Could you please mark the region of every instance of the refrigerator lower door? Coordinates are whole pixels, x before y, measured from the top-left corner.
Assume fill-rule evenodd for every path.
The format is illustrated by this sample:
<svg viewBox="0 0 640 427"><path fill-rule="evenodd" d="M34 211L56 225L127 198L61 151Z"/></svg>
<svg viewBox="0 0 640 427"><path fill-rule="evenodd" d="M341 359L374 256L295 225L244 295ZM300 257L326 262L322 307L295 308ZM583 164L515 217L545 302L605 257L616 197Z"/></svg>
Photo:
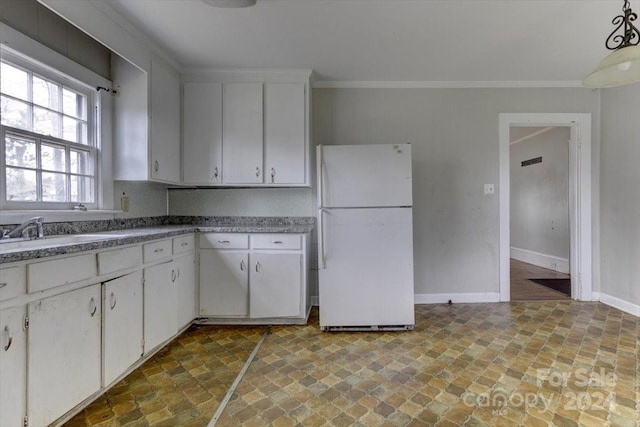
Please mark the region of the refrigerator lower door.
<svg viewBox="0 0 640 427"><path fill-rule="evenodd" d="M412 329L414 322L413 244L412 239L412 208L356 208L352 209L325 209L321 211L323 225L320 249L324 267L320 265L319 282L320 325L323 330L340 329Z"/></svg>

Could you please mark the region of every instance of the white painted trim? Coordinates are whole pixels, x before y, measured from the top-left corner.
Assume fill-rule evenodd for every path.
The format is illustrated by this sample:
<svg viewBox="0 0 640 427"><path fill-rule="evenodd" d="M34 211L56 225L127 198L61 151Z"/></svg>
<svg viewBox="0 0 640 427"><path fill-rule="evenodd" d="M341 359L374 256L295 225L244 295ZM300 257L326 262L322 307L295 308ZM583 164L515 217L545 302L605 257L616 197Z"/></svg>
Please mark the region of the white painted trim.
<svg viewBox="0 0 640 427"><path fill-rule="evenodd" d="M450 300L453 303L485 303L500 302L500 294L496 292L488 292L486 293L458 293L444 294L446 293L438 294L414 294L414 304L431 304L448 303Z"/></svg>
<svg viewBox="0 0 640 427"><path fill-rule="evenodd" d="M547 269L562 273L569 274L570 270L569 260L565 258L555 256L541 253L521 248L511 247L510 257L516 260L531 264Z"/></svg>
<svg viewBox="0 0 640 427"><path fill-rule="evenodd" d="M567 88L584 87L581 81L312 81L312 88L418 88Z"/></svg>
<svg viewBox="0 0 640 427"><path fill-rule="evenodd" d="M505 302L510 300L510 189L509 126L567 126L571 128L570 155L569 163L570 175L570 225L571 253L572 297L577 300L592 301L592 243L591 168L591 113L500 113L499 118L499 214L500 227L499 246L500 251L499 262L500 299Z"/></svg>
<svg viewBox="0 0 640 427"><path fill-rule="evenodd" d="M311 296L311 305L314 306L319 306L319 296Z"/></svg>
<svg viewBox="0 0 640 427"><path fill-rule="evenodd" d="M72 78L79 84L94 88L97 86L111 87L111 82L107 79L48 47L5 24L0 22L0 42L7 51L18 56L26 57L31 61L37 61L39 66L58 74L61 73Z"/></svg>
<svg viewBox="0 0 640 427"><path fill-rule="evenodd" d="M514 145L518 143L522 142L534 137L542 134L554 128L552 127L546 127L542 129L525 136L518 139L510 142L510 145Z"/></svg>
<svg viewBox="0 0 640 427"><path fill-rule="evenodd" d="M631 303L625 300L606 294L598 292L593 292L592 295L593 299L607 305L627 313L640 317L640 305Z"/></svg>

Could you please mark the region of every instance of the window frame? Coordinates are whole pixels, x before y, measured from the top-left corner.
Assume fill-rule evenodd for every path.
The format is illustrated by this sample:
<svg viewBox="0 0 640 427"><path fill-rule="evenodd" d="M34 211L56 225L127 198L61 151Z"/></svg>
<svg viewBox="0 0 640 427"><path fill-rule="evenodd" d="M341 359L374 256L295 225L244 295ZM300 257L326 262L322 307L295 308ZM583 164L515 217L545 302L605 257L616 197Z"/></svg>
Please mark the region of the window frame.
<svg viewBox="0 0 640 427"><path fill-rule="evenodd" d="M1 57L2 61L61 87L69 89L86 97L86 117L87 135L86 144L78 143L47 135L8 126L0 125L0 174L2 181L0 188L0 208L4 210L69 210L78 204L82 204L91 210L99 209L102 205L102 181L101 176L103 160L99 125L100 99L94 87L79 81L61 71L48 67L36 60L23 55L16 51L11 51L2 46ZM70 201L70 184L66 185L65 193L69 200L64 202L44 201L13 201L7 200L6 187L7 168L5 156L5 136L8 133L37 140L37 159L41 158L41 150L42 142L65 147L65 154L67 158L71 148L89 152L92 158L93 166L93 185L91 191L93 195L93 202ZM41 197L43 184L41 178L43 170L38 159L36 172L37 178L37 195ZM33 91L29 83L29 100L25 101L6 94L7 97L28 103L30 111L39 106L33 102ZM70 173L70 166L66 165L64 174L68 179L79 174ZM61 111L54 111L62 117L73 117L66 115Z"/></svg>

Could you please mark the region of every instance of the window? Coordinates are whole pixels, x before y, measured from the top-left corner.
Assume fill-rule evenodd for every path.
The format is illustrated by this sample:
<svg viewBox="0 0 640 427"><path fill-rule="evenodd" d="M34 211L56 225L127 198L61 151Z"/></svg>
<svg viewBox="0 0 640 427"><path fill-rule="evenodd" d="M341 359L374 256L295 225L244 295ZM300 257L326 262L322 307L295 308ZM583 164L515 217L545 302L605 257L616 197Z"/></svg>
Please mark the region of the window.
<svg viewBox="0 0 640 427"><path fill-rule="evenodd" d="M0 164L4 185L0 186L3 207L23 209L36 208L69 208L79 203L92 207L96 204L96 192L97 184L96 169L98 152L90 113L94 103L91 90L51 71L43 69L20 58L8 58L0 60L0 90L1 160Z"/></svg>

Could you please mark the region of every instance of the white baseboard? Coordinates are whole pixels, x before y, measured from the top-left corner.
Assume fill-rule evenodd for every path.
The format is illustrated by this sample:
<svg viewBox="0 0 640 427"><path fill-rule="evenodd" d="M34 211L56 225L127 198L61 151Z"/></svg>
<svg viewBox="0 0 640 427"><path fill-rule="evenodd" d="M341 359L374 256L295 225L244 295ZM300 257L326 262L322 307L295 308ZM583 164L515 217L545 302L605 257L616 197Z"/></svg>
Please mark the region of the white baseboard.
<svg viewBox="0 0 640 427"><path fill-rule="evenodd" d="M634 304L616 297L606 294L598 292L593 292L592 295L593 299L601 302L612 307L627 313L640 317L640 305Z"/></svg>
<svg viewBox="0 0 640 427"><path fill-rule="evenodd" d="M510 257L516 260L524 262L562 273L569 274L570 272L570 267L569 260L567 259L519 248L511 247L510 250Z"/></svg>
<svg viewBox="0 0 640 427"><path fill-rule="evenodd" d="M472 293L430 294L415 294L414 299L416 304L431 304L448 303L450 300L453 303L475 303L500 302L500 296L499 292L489 292L487 293Z"/></svg>

